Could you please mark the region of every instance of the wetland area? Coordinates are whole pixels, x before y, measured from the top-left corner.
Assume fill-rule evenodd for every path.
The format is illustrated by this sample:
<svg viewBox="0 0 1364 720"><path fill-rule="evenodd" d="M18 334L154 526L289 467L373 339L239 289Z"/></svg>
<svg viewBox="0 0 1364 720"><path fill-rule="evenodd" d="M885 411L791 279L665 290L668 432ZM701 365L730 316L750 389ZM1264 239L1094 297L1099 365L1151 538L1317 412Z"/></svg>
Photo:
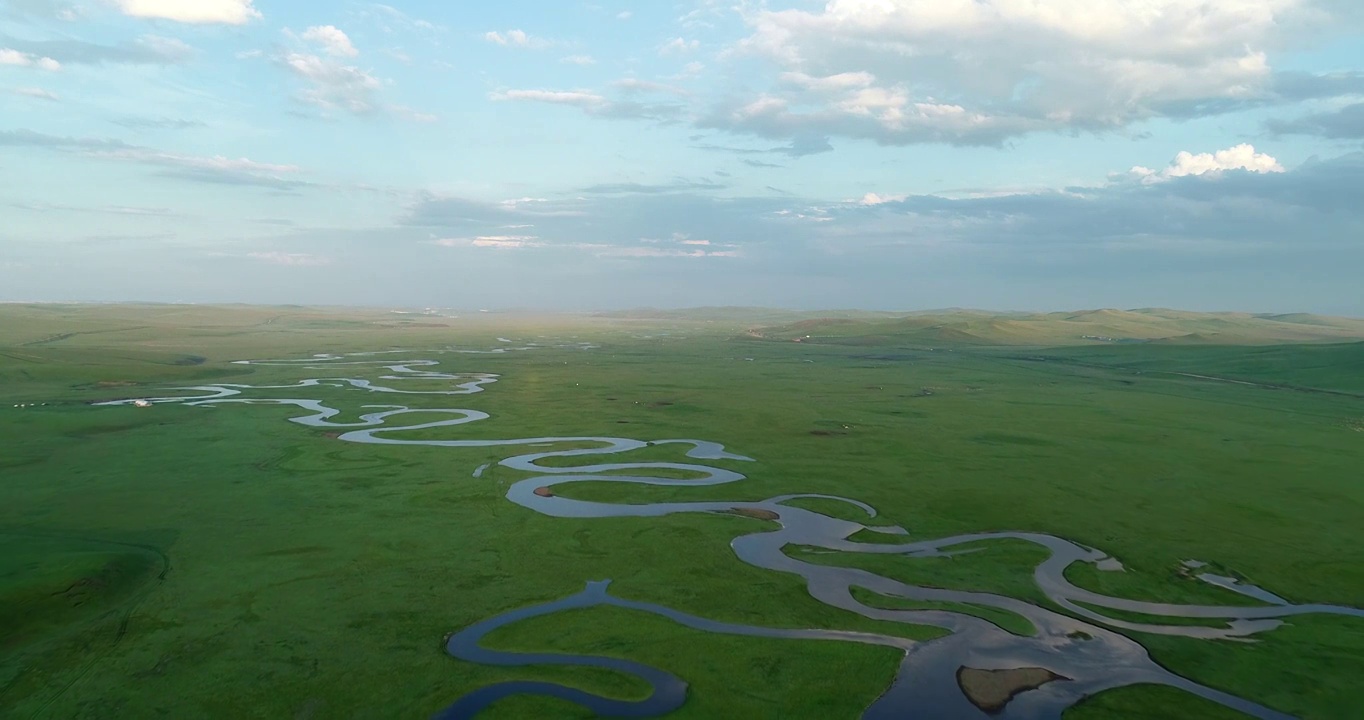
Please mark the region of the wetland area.
<svg viewBox="0 0 1364 720"><path fill-rule="evenodd" d="M329 316L294 311L265 318L226 309L189 322L142 316L182 329L172 349L133 330L120 346L79 345L80 334L9 339L0 370L22 390L4 421L9 437L28 437L4 457L3 602L16 623L5 635L0 708L21 718L152 714L443 717L853 717L874 718L1345 717L1364 700L1353 678L1364 668L1363 557L1347 535L1364 499L1358 486L1360 389L1342 380L1364 355L1357 344L1160 347L1074 343L1028 347L928 344L916 334L877 334L875 354L864 337L802 324L761 330L707 320L481 319L452 334L391 324L358 329ZM215 705L212 676L236 693L226 706ZM76 317L88 325L118 323L95 312Z"/></svg>

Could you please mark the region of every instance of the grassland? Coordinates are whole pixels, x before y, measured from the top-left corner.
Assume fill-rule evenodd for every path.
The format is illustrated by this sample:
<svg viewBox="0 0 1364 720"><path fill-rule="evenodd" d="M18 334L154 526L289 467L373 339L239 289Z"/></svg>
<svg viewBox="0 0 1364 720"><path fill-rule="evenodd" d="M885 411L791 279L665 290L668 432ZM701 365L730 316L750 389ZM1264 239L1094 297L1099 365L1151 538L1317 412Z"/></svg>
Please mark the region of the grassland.
<svg viewBox="0 0 1364 720"><path fill-rule="evenodd" d="M443 371L499 372L503 380L453 405L487 411L493 418L457 429L461 438L554 435L712 438L758 462L720 464L748 474L747 481L711 489L578 484L563 493L610 501L755 500L792 492L837 493L867 502L918 538L993 530L1044 531L1100 548L1123 561L1125 573L1073 573L1073 582L1126 597L1231 604L1239 597L1178 575L1179 560L1199 558L1293 601L1364 606L1364 553L1355 530L1364 514L1364 349L1350 321L1307 317L1203 316L993 317L973 313L904 318L851 316L822 321L742 312L594 318L483 314L458 318L330 309L162 306L0 306L0 618L0 716L21 718L170 717L426 717L469 689L510 678L550 679L628 698L643 691L626 678L587 669L548 667L509 670L459 663L440 652L445 633L509 609L573 594L589 579L614 578L613 594L720 620L773 626L877 629L813 601L795 579L741 565L727 546L734 536L762 529L760 520L725 515L579 521L545 518L501 497L521 474L496 465L498 450L352 445L287 421L288 407L91 407L87 403L212 382L284 384L317 374L288 367L232 365L233 360L361 350L499 347L497 338L565 345L497 355L441 355ZM676 717L855 717L891 679L896 654L883 648L712 636L612 607L507 628L490 639L500 647L614 654L666 667L691 682L692 698ZM1364 703L1364 621L1303 616L1249 644L1135 635L1161 663L1188 677L1306 718L1344 718ZM1026 551L1005 544L952 559L870 558L879 571L945 587L1005 591L1027 600ZM1236 717L1178 692L1138 687L1099 695L1066 718ZM370 402L451 407L442 396L377 397L356 389L321 387L307 393L353 415ZM519 698L495 707L494 717L575 716L573 706ZM621 458L681 460L681 449L664 445ZM1084 335L1162 342L1087 341Z"/></svg>

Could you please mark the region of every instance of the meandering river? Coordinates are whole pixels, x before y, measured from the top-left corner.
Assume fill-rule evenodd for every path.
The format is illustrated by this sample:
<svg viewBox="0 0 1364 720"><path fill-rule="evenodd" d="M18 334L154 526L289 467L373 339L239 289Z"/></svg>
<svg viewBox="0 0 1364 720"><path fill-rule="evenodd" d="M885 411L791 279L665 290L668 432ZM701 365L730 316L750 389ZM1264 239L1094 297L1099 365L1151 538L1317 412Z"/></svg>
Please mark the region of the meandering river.
<svg viewBox="0 0 1364 720"><path fill-rule="evenodd" d="M892 685L865 710L863 718L1006 718L1014 720L1059 719L1064 711L1086 697L1108 689L1143 683L1172 686L1259 718L1280 719L1289 715L1178 676L1153 661L1143 646L1118 630L1209 639L1245 637L1274 629L1287 616L1316 612L1364 617L1364 610L1323 604L1292 605L1261 589L1210 576L1232 590L1277 602L1259 606L1170 605L1112 597L1078 588L1063 576L1074 562L1119 567L1105 552L1050 535L1023 532L985 533L910 541L904 528L864 525L788 504L795 498L831 496L787 495L756 502L723 501L617 504L571 499L552 492L555 486L588 481L688 487L717 486L744 480L744 474L700 461L753 461L709 440L558 436L490 440L402 438L403 432L455 427L490 417L477 409L366 405L357 422L334 422L341 411L312 398L259 397L260 391L293 391L322 386L347 387L374 393L457 396L478 393L499 379L496 374L439 372L433 359L391 360L375 358L400 352L317 356L298 360L240 361L244 364L295 366L301 370L364 369L387 371L376 380L386 383L411 380L442 381L441 390L404 390L353 377L319 377L279 386L220 384L173 388L180 395L111 401L101 405L177 403L192 406L270 404L294 406L302 412L289 420L306 426L341 430L341 442L450 447L504 447L515 453L498 464L534 475L508 487L506 499L541 514L561 518L661 517L679 513L735 512L772 520L731 541L736 558L753 567L800 576L814 599L869 619L939 627L951 634L922 643L891 635L818 629L788 630L716 622L658 605L629 601L609 594L609 581L588 581L583 592L546 604L516 609L452 633L445 647L450 655L471 662L508 666L543 664L594 666L637 676L653 688L647 699L634 701L609 698L550 682L512 681L486 686L457 699L436 717L448 720L471 717L499 699L518 694L543 694L573 701L605 717L653 717L677 709L686 702L687 682L666 670L623 659L570 654L505 652L482 647L479 642L491 631L517 621L576 608L610 605L658 615L701 631L751 636L864 643L898 648L905 653ZM805 562L782 552L787 546L804 546L832 553L894 554L921 557L962 552L960 545L998 539L1022 540L1045 548L1051 555L1032 570L1037 589L1069 615L1003 595L915 586L863 570ZM1043 668L1061 679L1022 690L991 716L973 702L956 679L961 668L988 670ZM869 606L853 598L853 587L911 601L967 603L1014 613L1031 622L1036 632L1022 637L974 615L943 610L895 610ZM547 458L611 456L659 444L683 444L690 462L603 462L565 467L539 464ZM1103 609L1160 617L1224 621L1221 627L1133 622L1105 616ZM904 543L861 543L848 539L863 529L906 536ZM833 498L847 503L874 519L876 509L851 499ZM681 470L697 479L676 480L656 473ZM569 443L574 449L519 451ZM506 347L484 352L500 353L532 347Z"/></svg>

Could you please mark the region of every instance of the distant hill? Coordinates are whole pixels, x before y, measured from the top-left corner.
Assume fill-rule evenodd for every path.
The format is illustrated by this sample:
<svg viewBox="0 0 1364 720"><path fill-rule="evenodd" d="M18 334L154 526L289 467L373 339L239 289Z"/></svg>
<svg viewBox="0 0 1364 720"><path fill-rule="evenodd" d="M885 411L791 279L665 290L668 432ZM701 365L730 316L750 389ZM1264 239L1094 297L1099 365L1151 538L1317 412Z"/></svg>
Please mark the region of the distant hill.
<svg viewBox="0 0 1364 720"><path fill-rule="evenodd" d="M717 306L680 309L641 308L593 313L593 317L627 320L654 320L720 322L744 324L770 324L791 323L803 320L856 319L879 319L899 317L907 313L847 309L839 310L806 311L772 308L734 306Z"/></svg>
<svg viewBox="0 0 1364 720"><path fill-rule="evenodd" d="M846 309L814 311L732 306L679 309L642 309L586 314L521 311L472 312L426 309L164 304L114 304L0 303L0 347L100 345L115 339L125 343L135 337L154 345L164 328L193 327L217 337L263 329L281 333L323 329L348 332L376 329L460 328L495 333L510 327L535 328L577 326L601 328L681 327L754 341L802 342L856 346L900 345L922 347L951 346L1031 346L1038 347L1128 345L1266 345L1312 343L1346 343L1364 340L1364 320L1302 313L1279 314L1227 312L1205 313L1160 308L1120 309L1109 308L1048 313L996 312L969 309L893 312Z"/></svg>
<svg viewBox="0 0 1364 720"><path fill-rule="evenodd" d="M854 345L898 343L913 345L1013 345L1200 344L1252 345L1291 343L1325 343L1364 340L1364 320L1304 314L1203 313L1149 308L1134 310L1103 309L1052 313L990 313L958 310L864 318L833 316L800 319L751 329L746 336L756 339Z"/></svg>

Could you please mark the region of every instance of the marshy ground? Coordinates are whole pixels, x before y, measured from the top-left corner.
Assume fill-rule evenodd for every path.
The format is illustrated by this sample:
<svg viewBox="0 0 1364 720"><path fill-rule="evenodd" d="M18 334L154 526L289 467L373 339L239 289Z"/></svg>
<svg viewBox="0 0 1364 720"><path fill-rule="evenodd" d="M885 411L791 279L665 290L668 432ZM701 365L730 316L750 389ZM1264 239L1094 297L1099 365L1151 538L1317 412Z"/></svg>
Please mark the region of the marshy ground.
<svg viewBox="0 0 1364 720"><path fill-rule="evenodd" d="M1364 502L1358 479L1364 344L1065 343L1053 323L1034 345L983 343L912 327L802 326L799 344L770 329L751 336L742 322L669 319L487 317L430 329L360 312L248 309L17 306L0 309L0 544L0 606L9 622L0 641L0 715L22 717L428 716L468 690L517 677L553 681L624 699L647 691L630 677L592 668L528 667L512 671L449 660L439 650L445 634L503 612L572 595L589 579L613 577L612 595L728 622L792 628L874 629L811 599L798 579L735 562L729 543L759 519L730 515L595 519L572 526L506 502L507 486L529 475L496 464L507 454L488 449L358 446L285 421L293 409L274 406L97 408L88 404L180 386L292 384L312 374L285 367L232 365L233 360L371 349L538 345L534 351L443 355L442 372L498 373L503 381L460 403L492 417L460 428L469 437L602 436L710 438L753 458L744 481L721 488L641 487L612 482L555 487L554 495L605 502L755 501L797 491L858 497L918 538L1027 529L1101 548L1123 562L1121 573L1077 566L1066 578L1096 592L1155 602L1236 604L1247 599L1192 578L1180 561L1193 557L1292 601L1364 606L1364 553L1353 536ZM898 656L891 648L707 634L611 606L506 628L490 639L500 649L605 654L666 668L691 684L679 717L788 717L814 708L825 717L855 717L891 682ZM1364 620L1308 614L1247 643L1131 633L1162 665L1186 677L1299 717L1335 718L1364 704ZM878 572L928 585L1028 597L1027 548L1002 544L952 559L869 557ZM1137 687L1100 694L1066 714L1070 718L1238 716L1176 690ZM381 395L344 385L312 394L354 419L368 403L443 406L436 397ZM492 708L488 717L575 716L581 709L538 698L513 698ZM684 448L663 445L635 451L629 458L685 463ZM1131 317L1125 327L1083 333L1107 337L1133 332ZM843 556L811 555L806 562L848 562Z"/></svg>

